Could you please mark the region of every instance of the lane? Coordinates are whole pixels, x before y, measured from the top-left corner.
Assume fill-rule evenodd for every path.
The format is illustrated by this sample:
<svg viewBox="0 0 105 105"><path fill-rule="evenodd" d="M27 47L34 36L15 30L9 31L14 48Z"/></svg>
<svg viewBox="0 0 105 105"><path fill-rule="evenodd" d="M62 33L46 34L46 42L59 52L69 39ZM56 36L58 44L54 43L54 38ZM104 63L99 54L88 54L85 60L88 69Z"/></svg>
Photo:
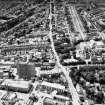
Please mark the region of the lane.
<svg viewBox="0 0 105 105"><path fill-rule="evenodd" d="M71 44L72 45L73 45L74 35L69 28L69 24L67 23L67 19L66 22L65 20L68 32L69 37Z"/></svg>
<svg viewBox="0 0 105 105"><path fill-rule="evenodd" d="M76 10L75 6L72 5L68 5L70 13L71 14L74 25L75 28L78 33L79 31L81 38L82 36L83 41L84 40L86 36L85 31L85 30L81 21Z"/></svg>

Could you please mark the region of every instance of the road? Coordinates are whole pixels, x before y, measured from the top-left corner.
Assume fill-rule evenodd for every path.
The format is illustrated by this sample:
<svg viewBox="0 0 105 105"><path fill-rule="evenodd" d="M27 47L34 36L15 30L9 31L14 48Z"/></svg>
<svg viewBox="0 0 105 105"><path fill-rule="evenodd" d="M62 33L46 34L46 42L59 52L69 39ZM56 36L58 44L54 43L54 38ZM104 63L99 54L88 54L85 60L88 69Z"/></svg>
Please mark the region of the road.
<svg viewBox="0 0 105 105"><path fill-rule="evenodd" d="M52 19L52 14L51 9L52 11L51 7L52 9L51 4L50 2L50 10L49 19L50 21L49 26L50 28L49 37L51 41L51 46L53 51L56 58L57 65L61 68L61 70L64 74L68 83L69 91L71 92L73 103L73 105L80 105L79 101L80 103L79 98L79 97L75 88L70 77L69 76L69 71L67 71L67 69L60 64L60 60L55 50L53 37L51 36L53 36L52 29L52 23L51 25L52 21L51 23Z"/></svg>
<svg viewBox="0 0 105 105"><path fill-rule="evenodd" d="M55 68L51 70L40 71L40 75L45 75L52 74L61 73L60 67L59 69L56 65Z"/></svg>
<svg viewBox="0 0 105 105"><path fill-rule="evenodd" d="M68 5L69 11L72 17L72 20L74 24L74 26L77 32L79 32L81 37L82 37L83 41L84 40L86 36L85 31L85 30L79 16L76 10L75 6L71 5Z"/></svg>

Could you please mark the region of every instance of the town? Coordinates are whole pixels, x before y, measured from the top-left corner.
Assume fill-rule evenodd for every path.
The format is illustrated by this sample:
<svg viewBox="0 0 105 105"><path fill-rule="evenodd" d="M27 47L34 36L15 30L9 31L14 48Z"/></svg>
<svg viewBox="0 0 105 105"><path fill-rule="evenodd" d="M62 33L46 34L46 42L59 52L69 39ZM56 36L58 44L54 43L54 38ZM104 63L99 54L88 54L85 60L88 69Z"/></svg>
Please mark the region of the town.
<svg viewBox="0 0 105 105"><path fill-rule="evenodd" d="M0 0L0 105L105 105L105 43L105 0Z"/></svg>

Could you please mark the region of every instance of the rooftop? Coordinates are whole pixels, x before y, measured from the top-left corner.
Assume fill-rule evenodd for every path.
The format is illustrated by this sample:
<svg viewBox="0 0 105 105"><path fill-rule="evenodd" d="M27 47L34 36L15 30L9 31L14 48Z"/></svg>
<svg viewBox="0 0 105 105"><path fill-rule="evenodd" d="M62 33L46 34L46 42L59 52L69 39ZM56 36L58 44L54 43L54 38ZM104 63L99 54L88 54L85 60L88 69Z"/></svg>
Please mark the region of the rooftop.
<svg viewBox="0 0 105 105"><path fill-rule="evenodd" d="M28 89L29 87L29 82L20 80L13 80L7 79L0 85L3 86L7 86L17 88Z"/></svg>
<svg viewBox="0 0 105 105"><path fill-rule="evenodd" d="M65 86L59 85L61 84L51 83L43 81L41 85L50 87L55 88L62 89L60 90L65 90Z"/></svg>

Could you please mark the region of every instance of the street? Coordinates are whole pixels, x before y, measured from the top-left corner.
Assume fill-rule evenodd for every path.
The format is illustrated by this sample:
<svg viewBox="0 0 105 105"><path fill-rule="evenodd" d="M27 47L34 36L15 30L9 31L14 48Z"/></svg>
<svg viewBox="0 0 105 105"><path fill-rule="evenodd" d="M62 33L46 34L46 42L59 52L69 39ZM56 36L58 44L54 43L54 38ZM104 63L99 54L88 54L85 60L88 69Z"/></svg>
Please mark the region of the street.
<svg viewBox="0 0 105 105"><path fill-rule="evenodd" d="M51 46L53 51L56 58L57 64L61 69L65 76L68 83L69 91L71 92L73 103L73 105L80 105L79 101L79 97L75 88L69 75L69 73L65 67L64 67L60 64L60 60L55 50L54 43L52 36L53 36L52 29L52 23L51 25L52 21L51 23L52 19L52 14L51 9L52 11L51 7L52 9L51 4L50 2L50 12L49 16L50 22L49 26L50 28L49 37L51 41Z"/></svg>

